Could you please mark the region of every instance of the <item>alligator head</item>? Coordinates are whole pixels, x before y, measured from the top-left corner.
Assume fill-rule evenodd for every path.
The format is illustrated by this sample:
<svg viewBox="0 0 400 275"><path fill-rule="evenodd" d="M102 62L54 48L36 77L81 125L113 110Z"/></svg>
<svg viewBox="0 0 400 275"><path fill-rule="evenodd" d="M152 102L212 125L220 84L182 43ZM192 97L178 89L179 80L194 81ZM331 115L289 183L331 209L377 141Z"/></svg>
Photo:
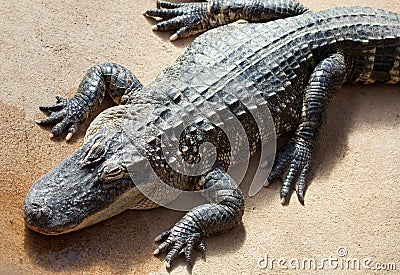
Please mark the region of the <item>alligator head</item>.
<svg viewBox="0 0 400 275"><path fill-rule="evenodd" d="M127 172L130 168L140 166L143 158L124 134L119 128L109 124L99 131L83 144L81 148L68 157L56 167L36 181L25 198L23 206L23 216L28 227L38 232L49 235L53 235L65 233L85 227L106 219L134 206L144 199Z"/></svg>

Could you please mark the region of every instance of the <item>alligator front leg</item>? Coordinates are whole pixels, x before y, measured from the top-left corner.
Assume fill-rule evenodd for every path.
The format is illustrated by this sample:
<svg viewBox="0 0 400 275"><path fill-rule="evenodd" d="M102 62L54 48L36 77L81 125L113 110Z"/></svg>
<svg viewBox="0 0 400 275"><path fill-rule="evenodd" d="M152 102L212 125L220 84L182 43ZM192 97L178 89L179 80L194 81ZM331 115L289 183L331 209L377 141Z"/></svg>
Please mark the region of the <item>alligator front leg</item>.
<svg viewBox="0 0 400 275"><path fill-rule="evenodd" d="M290 189L294 184L299 201L304 205L304 194L306 187L306 180L312 165L312 159L315 151L319 133L322 126L323 118L328 100L332 96L334 92L340 88L344 81L345 73L346 69L344 57L340 54L332 54L323 60L316 66L307 86L304 97L301 121L293 137L280 151L277 156L273 169L268 178L269 182L279 177L283 179L283 183L280 194L282 202L284 205Z"/></svg>
<svg viewBox="0 0 400 275"><path fill-rule="evenodd" d="M242 193L230 177L225 172L218 168L214 168L205 178L203 196L211 203L198 206L186 214L171 230L164 232L157 237L154 241L163 241L154 252L154 255L165 251L169 251L165 259L168 268L172 260L183 252L188 263L191 264L191 260L193 248L205 250L205 246L201 239L202 237L219 233L232 228L240 222L243 214L244 206L244 202Z"/></svg>
<svg viewBox="0 0 400 275"><path fill-rule="evenodd" d="M157 5L158 9L147 10L144 14L152 17L159 17L166 20L153 26L153 30L165 31L178 30L170 37L170 41L190 36L220 26L234 22L240 19L246 20L250 22L266 22L281 18L289 17L301 14L308 10L302 4L295 0L268 0L264 1L256 0L210 0L205 2L189 3L171 3L157 0Z"/></svg>
<svg viewBox="0 0 400 275"><path fill-rule="evenodd" d="M51 113L49 117L35 121L41 125L54 125L51 131L51 136L57 136L67 131L66 140L69 140L77 130L79 125L103 102L106 91L117 104L124 104L129 94L142 88L142 86L138 79L127 69L119 64L111 63L104 63L92 67L88 71L80 84L77 92L73 98L68 99L57 96L57 103L53 105L39 107L42 111Z"/></svg>

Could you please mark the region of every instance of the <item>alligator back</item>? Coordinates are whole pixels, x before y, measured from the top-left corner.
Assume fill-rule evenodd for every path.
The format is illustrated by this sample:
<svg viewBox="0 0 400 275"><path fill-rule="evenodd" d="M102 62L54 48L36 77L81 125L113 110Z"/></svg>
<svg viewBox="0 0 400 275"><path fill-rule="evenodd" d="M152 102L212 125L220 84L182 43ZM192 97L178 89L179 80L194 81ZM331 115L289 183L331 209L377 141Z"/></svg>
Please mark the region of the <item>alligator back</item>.
<svg viewBox="0 0 400 275"><path fill-rule="evenodd" d="M395 84L399 82L400 42L400 15L391 12L364 7L340 7L319 12L309 13L294 17L262 24L238 23L225 26L209 31L195 40L181 56L152 83L152 87L159 92L171 97L162 87L171 87L171 82L176 89L172 94L180 93L185 97L182 92L189 87L203 97L222 86L229 80L236 79L240 81L244 79L257 89L252 90L262 95L268 103L269 108L275 119L279 117L283 118L275 124L277 132L291 130L297 121L301 107L301 94L315 65L329 54L339 51L345 54L347 61L347 81L369 83L379 81ZM296 110L288 112L287 106ZM285 118L284 114L292 114Z"/></svg>
<svg viewBox="0 0 400 275"><path fill-rule="evenodd" d="M379 81L395 84L399 84L400 40L400 16L394 13L365 7L341 7L261 24L238 23L216 28L198 37L178 59L161 73L144 91L131 99L131 103L142 102L145 95L151 98L154 122L148 133L142 136L143 141L174 128L187 118L191 122L212 128L221 127L229 120L238 120L245 132L252 156L260 144L260 137L268 134L270 128L260 131L259 127L264 127L265 113L271 113L277 136L295 129L301 114L304 90L316 65L330 54L340 52L346 57L346 81L369 83ZM212 141L219 148L227 146L226 137L216 135L220 139ZM242 140L238 139L229 147L238 148L241 144ZM251 110L256 110L262 114L258 119ZM148 109L142 117L150 121ZM220 151L231 151L227 148ZM194 146L197 154L198 147Z"/></svg>

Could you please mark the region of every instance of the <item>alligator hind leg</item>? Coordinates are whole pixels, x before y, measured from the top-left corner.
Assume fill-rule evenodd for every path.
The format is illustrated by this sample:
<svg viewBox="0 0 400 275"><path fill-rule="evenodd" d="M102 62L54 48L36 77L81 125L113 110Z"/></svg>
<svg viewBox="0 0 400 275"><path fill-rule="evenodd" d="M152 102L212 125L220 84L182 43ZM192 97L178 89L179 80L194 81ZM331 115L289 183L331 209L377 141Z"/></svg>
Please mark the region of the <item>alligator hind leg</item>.
<svg viewBox="0 0 400 275"><path fill-rule="evenodd" d="M139 90L142 86L138 79L127 69L119 64L111 63L102 63L89 69L79 86L78 90L74 97L69 99L60 97L56 97L58 102L55 105L38 107L42 110L51 114L46 118L35 121L41 125L54 125L51 131L51 136L57 136L67 131L66 140L69 140L77 130L79 125L103 102L106 91L117 104L124 104L131 93Z"/></svg>
<svg viewBox="0 0 400 275"><path fill-rule="evenodd" d="M311 168L313 156L322 124L327 102L334 92L340 88L344 81L345 73L346 68L344 58L341 54L332 54L318 64L310 78L303 101L302 117L295 133L291 139L280 151L277 156L274 166L268 178L268 182L280 177L284 181L280 192L282 203L284 204L288 195L291 186L294 185L300 202L304 205L304 194L306 186L306 180Z"/></svg>
<svg viewBox="0 0 400 275"><path fill-rule="evenodd" d="M227 173L217 167L207 174L204 185L203 195L210 203L196 207L189 212L169 230L160 234L154 241L163 241L153 253L156 254L166 251L168 252L165 259L167 266L170 266L171 261L183 252L187 261L191 265L192 252L195 247L205 251L205 246L201 239L205 236L217 234L232 228L241 222L244 208L244 201L242 193Z"/></svg>
<svg viewBox="0 0 400 275"><path fill-rule="evenodd" d="M295 0L267 0L263 1L257 0L244 1L240 0L210 0L205 2L183 3L178 4L161 1L157 1L157 9L147 10L144 14L151 17L158 17L166 20L153 26L153 30L165 31L176 30L176 33L171 36L169 40L173 40L190 36L194 34L200 33L216 27L234 22L241 19L251 22L266 22L281 18L289 17L301 14L308 10L302 4Z"/></svg>

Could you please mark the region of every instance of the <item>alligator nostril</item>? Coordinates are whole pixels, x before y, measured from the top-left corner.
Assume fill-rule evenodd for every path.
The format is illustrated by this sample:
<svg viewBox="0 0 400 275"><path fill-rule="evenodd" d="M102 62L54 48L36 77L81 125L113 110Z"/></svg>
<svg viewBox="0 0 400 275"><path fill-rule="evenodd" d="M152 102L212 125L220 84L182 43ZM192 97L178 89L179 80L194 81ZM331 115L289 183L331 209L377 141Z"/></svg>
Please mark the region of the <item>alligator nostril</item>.
<svg viewBox="0 0 400 275"><path fill-rule="evenodd" d="M41 205L39 203L33 202L31 204L32 207L37 209L41 207Z"/></svg>
<svg viewBox="0 0 400 275"><path fill-rule="evenodd" d="M41 206L36 208L36 218L37 216L38 220L43 221L43 222L48 220L50 218L52 213L50 209L49 208L45 206Z"/></svg>
<svg viewBox="0 0 400 275"><path fill-rule="evenodd" d="M52 212L50 208L43 204L39 202L29 202L31 203L26 203L24 206L24 215L26 220L30 225L37 226L41 226L47 224L52 215Z"/></svg>

